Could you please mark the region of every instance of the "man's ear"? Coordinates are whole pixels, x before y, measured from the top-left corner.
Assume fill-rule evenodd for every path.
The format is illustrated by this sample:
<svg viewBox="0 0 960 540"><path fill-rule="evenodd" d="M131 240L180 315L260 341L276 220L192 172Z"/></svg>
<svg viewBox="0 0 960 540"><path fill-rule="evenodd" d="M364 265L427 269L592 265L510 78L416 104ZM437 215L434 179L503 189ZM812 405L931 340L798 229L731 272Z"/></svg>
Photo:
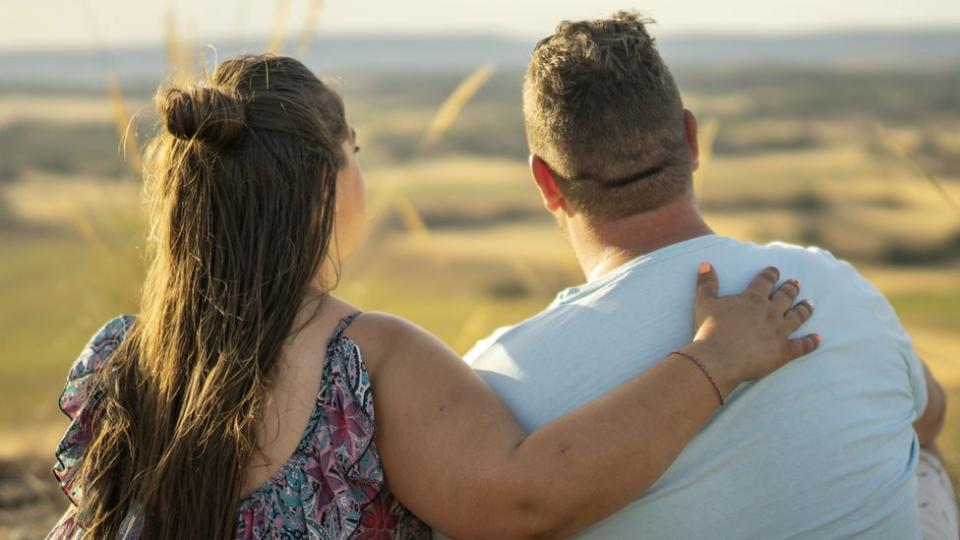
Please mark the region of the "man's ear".
<svg viewBox="0 0 960 540"><path fill-rule="evenodd" d="M565 199L557 184L552 171L546 163L538 155L532 154L530 157L530 166L532 175L544 202L544 206L551 212L555 212L561 209L565 206Z"/></svg>
<svg viewBox="0 0 960 540"><path fill-rule="evenodd" d="M691 111L687 109L684 109L684 121L688 146L691 153L692 161L692 168L695 172L699 167L699 154L698 131L697 120Z"/></svg>

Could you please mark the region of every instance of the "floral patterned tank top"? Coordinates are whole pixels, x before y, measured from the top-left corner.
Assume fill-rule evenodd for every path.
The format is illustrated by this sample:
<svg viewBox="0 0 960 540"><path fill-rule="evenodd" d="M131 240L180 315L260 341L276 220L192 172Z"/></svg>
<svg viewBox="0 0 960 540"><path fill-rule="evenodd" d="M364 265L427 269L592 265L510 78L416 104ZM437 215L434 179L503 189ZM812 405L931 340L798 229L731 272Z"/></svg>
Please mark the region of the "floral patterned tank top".
<svg viewBox="0 0 960 540"><path fill-rule="evenodd" d="M425 539L430 537L429 528L401 505L393 496L385 482L383 467L374 441L375 433L374 413L370 382L358 345L342 333L359 313L354 313L341 321L328 343L321 385L314 411L296 450L269 479L250 495L242 499L237 509L235 539ZM84 496L78 477L85 451L97 430L98 407L103 395L92 375L121 342L136 319L131 316L122 316L109 321L94 335L70 370L59 406L71 421L56 452L55 475L72 504L47 537L57 539L79 538L81 532L75 504ZM130 516L122 537L134 539L140 535L135 516Z"/></svg>

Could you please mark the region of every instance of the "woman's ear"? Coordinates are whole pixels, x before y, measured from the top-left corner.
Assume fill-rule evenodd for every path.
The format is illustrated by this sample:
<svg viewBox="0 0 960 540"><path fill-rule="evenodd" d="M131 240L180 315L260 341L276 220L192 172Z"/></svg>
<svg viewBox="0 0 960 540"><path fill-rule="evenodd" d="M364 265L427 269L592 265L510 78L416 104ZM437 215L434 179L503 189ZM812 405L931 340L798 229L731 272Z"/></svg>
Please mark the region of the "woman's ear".
<svg viewBox="0 0 960 540"><path fill-rule="evenodd" d="M687 143L691 153L692 162L692 168L695 172L699 167L699 153L698 130L697 120L691 111L687 109L684 109L684 121L687 139Z"/></svg>
<svg viewBox="0 0 960 540"><path fill-rule="evenodd" d="M553 172L543 159L537 155L533 154L530 157L530 166L532 175L543 200L545 208L552 212L559 211L565 207L565 199L556 182Z"/></svg>

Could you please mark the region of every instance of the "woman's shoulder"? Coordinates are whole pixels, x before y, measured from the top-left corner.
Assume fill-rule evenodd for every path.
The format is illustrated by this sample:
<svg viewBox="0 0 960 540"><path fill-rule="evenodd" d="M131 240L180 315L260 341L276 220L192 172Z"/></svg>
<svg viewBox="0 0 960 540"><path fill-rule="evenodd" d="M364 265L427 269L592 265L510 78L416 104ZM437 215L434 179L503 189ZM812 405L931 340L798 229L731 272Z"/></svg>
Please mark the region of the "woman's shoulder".
<svg viewBox="0 0 960 540"><path fill-rule="evenodd" d="M363 312L349 328L347 333L363 338L375 336L381 341L388 340L388 341L409 339L422 335L430 335L425 330L408 320L393 314L382 312Z"/></svg>
<svg viewBox="0 0 960 540"><path fill-rule="evenodd" d="M368 371L374 377L380 366L389 361L399 360L422 353L426 349L430 349L438 347L447 348L437 337L414 323L396 315L380 312L364 312L361 316L357 317L344 333L350 339L356 343L362 351Z"/></svg>

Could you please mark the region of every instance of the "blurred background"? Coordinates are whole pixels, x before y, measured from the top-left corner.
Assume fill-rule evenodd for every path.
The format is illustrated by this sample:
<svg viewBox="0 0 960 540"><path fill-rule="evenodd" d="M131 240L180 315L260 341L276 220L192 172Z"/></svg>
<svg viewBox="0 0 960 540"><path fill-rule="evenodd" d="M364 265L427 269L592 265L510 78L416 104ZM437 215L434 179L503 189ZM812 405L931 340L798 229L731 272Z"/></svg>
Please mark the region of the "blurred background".
<svg viewBox="0 0 960 540"><path fill-rule="evenodd" d="M822 246L855 263L891 300L927 362L952 395L942 450L955 475L960 474L960 150L960 7L955 0L821 1L699 0L626 4L610 0L492 0L454 5L445 1L237 0L126 2L118 0L2 1L0 23L0 538L41 538L66 503L49 473L54 448L66 424L55 404L67 370L88 337L110 316L136 312L143 271L144 216L140 200L140 149L158 129L150 99L162 79L187 79L233 53L273 51L297 55L340 90L358 132L369 189L368 244L347 264L337 293L366 310L392 311L418 322L462 353L497 326L518 321L548 305L557 289L583 281L579 269L528 179L520 97L521 76L533 45L561 20L604 17L619 9L636 9L659 20L651 29L701 125L703 165L695 181L706 215L719 233L762 242L777 240Z"/></svg>

